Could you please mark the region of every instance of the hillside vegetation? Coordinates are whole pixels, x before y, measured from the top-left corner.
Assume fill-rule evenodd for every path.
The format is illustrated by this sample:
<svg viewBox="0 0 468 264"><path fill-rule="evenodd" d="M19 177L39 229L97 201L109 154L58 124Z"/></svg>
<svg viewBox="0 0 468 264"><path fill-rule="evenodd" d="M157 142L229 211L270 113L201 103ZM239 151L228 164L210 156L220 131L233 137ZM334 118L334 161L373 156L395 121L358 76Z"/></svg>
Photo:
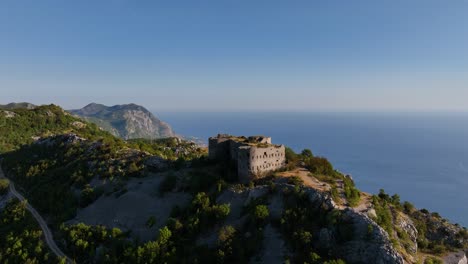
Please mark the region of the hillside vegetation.
<svg viewBox="0 0 468 264"><path fill-rule="evenodd" d="M345 263L404 263L437 263L444 254L468 247L468 231L464 228L450 223L436 213L416 209L411 203L401 201L398 195L390 196L383 191L373 196L359 191L350 177L338 172L326 158L317 156L307 149L298 154L290 149L286 150L287 168L244 185L238 183L234 164L206 160L206 150L193 143L174 138L152 140L144 139L122 140L100 129L96 125L72 116L57 106L51 105L27 109L0 110L0 145L3 170L34 207L48 220L59 245L68 256L80 263L315 263L339 264ZM0 180L0 187L0 263L56 263L60 261L52 256L42 241L42 235L24 208L24 204L8 199L8 180ZM91 218L99 209L112 213L99 219ZM144 219L132 219L136 209L143 211ZM300 169L306 172L301 176L293 174ZM143 237L138 236L143 232L150 234Z"/></svg>

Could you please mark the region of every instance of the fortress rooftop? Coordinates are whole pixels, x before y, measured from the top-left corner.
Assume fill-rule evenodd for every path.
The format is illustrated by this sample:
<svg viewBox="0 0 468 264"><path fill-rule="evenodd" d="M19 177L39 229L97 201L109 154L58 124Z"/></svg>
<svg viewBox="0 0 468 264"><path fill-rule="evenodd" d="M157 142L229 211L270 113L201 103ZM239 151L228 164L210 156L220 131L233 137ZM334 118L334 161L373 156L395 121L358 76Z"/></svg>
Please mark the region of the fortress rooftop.
<svg viewBox="0 0 468 264"><path fill-rule="evenodd" d="M237 136L226 134L219 134L215 137L210 138L212 139L216 139L231 140L235 142L240 143L244 146L254 146L259 148L266 147L279 147L282 145L276 145L271 143L271 137L267 137L262 135L252 136L247 137L243 136Z"/></svg>

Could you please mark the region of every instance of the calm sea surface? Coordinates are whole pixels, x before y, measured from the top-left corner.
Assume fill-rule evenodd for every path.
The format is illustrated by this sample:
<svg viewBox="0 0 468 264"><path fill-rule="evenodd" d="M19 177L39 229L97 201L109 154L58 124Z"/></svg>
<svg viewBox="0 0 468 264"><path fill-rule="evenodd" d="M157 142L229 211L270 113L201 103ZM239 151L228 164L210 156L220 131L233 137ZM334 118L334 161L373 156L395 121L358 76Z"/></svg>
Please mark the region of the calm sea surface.
<svg viewBox="0 0 468 264"><path fill-rule="evenodd" d="M327 157L338 170L352 175L358 187L365 192L377 193L381 187L388 193L398 193L403 200L409 200L419 208L426 208L440 213L454 222L468 227L468 114L454 113L391 114L333 113L155 113L163 120L169 123L179 135L192 136L206 140L210 136L220 133L226 133L238 135L253 135L262 134L272 136L273 143L284 144L298 151L305 148L310 148L314 154Z"/></svg>

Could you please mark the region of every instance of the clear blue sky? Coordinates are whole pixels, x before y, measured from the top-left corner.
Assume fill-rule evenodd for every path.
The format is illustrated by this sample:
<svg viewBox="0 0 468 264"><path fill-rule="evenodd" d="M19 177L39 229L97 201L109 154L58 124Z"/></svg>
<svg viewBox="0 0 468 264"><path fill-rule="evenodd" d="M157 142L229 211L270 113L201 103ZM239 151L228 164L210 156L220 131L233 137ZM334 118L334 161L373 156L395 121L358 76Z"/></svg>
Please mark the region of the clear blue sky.
<svg viewBox="0 0 468 264"><path fill-rule="evenodd" d="M366 1L221 1L89 1L5 0L0 2L0 103L15 101L29 101L37 104L56 103L68 108L79 108L90 102L113 104L134 102L156 110L214 110L221 111L244 110L300 110L393 110L397 111L442 110L468 111L468 1L395 0L389 1L370 0Z"/></svg>

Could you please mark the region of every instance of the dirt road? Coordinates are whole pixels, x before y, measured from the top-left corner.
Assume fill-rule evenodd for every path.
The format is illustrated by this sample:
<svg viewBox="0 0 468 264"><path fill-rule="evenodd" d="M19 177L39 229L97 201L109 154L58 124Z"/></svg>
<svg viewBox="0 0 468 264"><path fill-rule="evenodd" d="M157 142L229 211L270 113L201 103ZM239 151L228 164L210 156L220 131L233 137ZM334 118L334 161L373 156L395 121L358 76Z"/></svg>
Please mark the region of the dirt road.
<svg viewBox="0 0 468 264"><path fill-rule="evenodd" d="M26 201L26 208L33 216L39 224L42 230L45 237L45 240L50 249L57 257L61 258L65 258L68 263L72 264L74 262L62 252L53 239L52 233L44 219L41 216L27 201L21 194L17 192L15 188L14 184L10 179L9 188L11 194L21 201ZM2 169L0 167L0 178L6 178L3 173Z"/></svg>

